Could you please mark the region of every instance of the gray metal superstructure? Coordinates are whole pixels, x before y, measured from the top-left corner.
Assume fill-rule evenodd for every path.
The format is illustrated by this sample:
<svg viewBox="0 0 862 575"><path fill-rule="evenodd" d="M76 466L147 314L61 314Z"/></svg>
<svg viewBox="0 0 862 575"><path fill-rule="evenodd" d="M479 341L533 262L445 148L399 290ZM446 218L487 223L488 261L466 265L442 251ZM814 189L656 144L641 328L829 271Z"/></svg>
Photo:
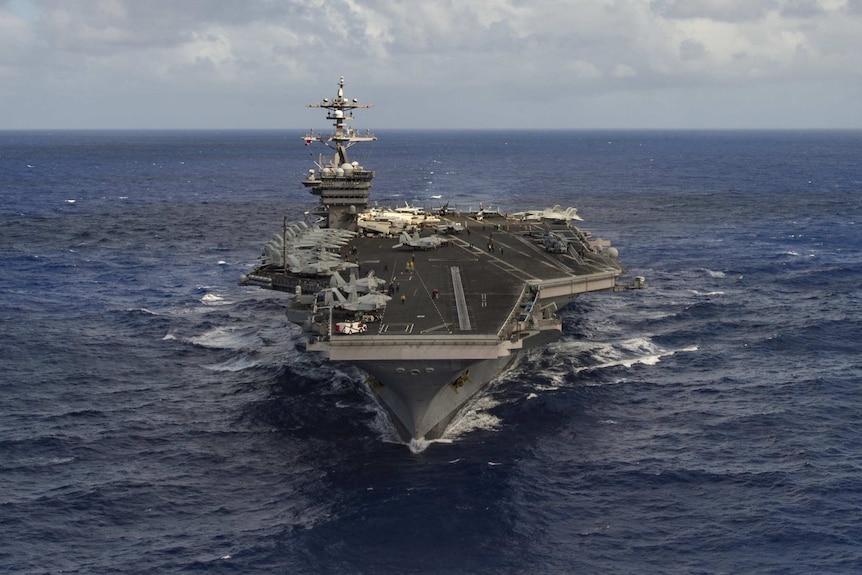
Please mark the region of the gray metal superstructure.
<svg viewBox="0 0 862 575"><path fill-rule="evenodd" d="M366 107L344 97L344 78L340 80L337 96L312 106L325 108L336 129L330 137L309 132L305 143L323 143L334 151L328 162L322 158L302 183L320 197L321 225L287 224L265 247L261 265L240 279L243 284L290 292L288 318L304 327L306 349L332 360L356 365L368 374L367 381L405 441L439 438L463 405L512 362L519 352L558 339L562 325L556 313L584 292L614 290L623 271L614 248L571 225L577 210L553 208L508 215L495 211L460 212L448 209L430 212L414 207L371 209L368 198L374 173L347 158L347 149L354 143L376 139L370 134L361 135L346 125L355 108Z"/></svg>

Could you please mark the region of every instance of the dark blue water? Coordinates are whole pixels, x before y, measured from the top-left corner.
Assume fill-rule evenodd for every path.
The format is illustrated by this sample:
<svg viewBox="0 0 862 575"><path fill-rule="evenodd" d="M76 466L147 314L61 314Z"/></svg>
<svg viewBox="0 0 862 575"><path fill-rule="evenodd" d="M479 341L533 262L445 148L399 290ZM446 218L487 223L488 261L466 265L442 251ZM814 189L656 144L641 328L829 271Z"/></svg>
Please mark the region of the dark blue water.
<svg viewBox="0 0 862 575"><path fill-rule="evenodd" d="M387 132L355 157L378 173L374 193L380 202L501 206L506 210L574 205L588 230L613 241L632 274L648 277L649 290L585 296L564 312L565 338L524 358L475 401L445 439L416 454L397 442L351 367L326 364L297 350L298 331L284 320L282 295L236 285L286 214L298 218L315 203L299 184L312 159L295 132L1 132L0 145L0 571L14 573L849 573L862 571L862 290L862 132Z"/></svg>

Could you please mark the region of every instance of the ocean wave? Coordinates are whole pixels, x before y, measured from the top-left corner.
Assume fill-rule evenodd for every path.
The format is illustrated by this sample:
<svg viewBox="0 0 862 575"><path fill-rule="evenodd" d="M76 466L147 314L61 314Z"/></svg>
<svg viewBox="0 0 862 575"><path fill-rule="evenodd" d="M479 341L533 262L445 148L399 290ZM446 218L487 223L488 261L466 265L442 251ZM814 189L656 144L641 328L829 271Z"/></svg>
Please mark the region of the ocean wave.
<svg viewBox="0 0 862 575"><path fill-rule="evenodd" d="M431 193L464 207L492 200L523 210L539 177L549 205L573 201L567 171L535 171L550 147L587 160L574 200L596 233L611 235L631 273L649 278L646 290L584 296L562 311L564 338L532 351L473 399L441 440L412 446L426 453L412 457L359 372L301 350L302 332L284 318L286 294L235 285L286 210L300 217L314 197L276 193L284 171L305 174L305 156L285 165L284 134L76 134L14 134L31 142L15 148L36 168L6 188L3 253L6 337L0 345L4 366L3 439L4 563L8 571L130 573L153 571L308 572L405 571L574 572L858 572L862 561L857 528L859 456L860 226L858 134L613 134L619 162L593 150L605 135L547 133L515 139L532 144L500 163L499 134L387 134L400 150L396 158L376 158L387 177L374 197L414 198L431 178L399 167L421 165L444 148ZM843 186L797 189L800 169L815 179Z"/></svg>
<svg viewBox="0 0 862 575"><path fill-rule="evenodd" d="M125 310L126 312L137 313L150 316L156 316L160 314L143 307L138 308L128 308Z"/></svg>
<svg viewBox="0 0 862 575"><path fill-rule="evenodd" d="M692 290L692 293L698 296L713 297L726 295L726 292L722 291L715 291L703 292L696 290Z"/></svg>
<svg viewBox="0 0 862 575"><path fill-rule="evenodd" d="M485 431L495 431L500 429L502 422L500 418L490 412L501 403L493 394L493 386L476 395L461 411L449 427L442 438L449 440L455 440L469 433L480 430Z"/></svg>
<svg viewBox="0 0 862 575"><path fill-rule="evenodd" d="M557 361L557 366L544 374L553 378L555 384L564 385L567 374L576 374L584 371L607 370L621 367L629 369L637 365L654 366L664 358L670 357L678 353L690 353L698 350L698 346L694 344L668 350L658 345L648 336L638 337L606 342L594 342L566 341L548 346ZM543 390L538 385L537 390Z"/></svg>
<svg viewBox="0 0 862 575"><path fill-rule="evenodd" d="M34 469L61 466L74 462L77 458L73 456L33 456L29 457L17 458L5 461L0 464L0 468L6 471Z"/></svg>
<svg viewBox="0 0 862 575"><path fill-rule="evenodd" d="M260 349L263 345L263 341L259 335L255 332L247 329L220 326L213 328L198 336L189 338L188 342L201 347L216 349L237 350L251 350Z"/></svg>
<svg viewBox="0 0 862 575"><path fill-rule="evenodd" d="M208 305L229 305L233 302L227 300L222 296L212 293L208 293L200 298L201 303Z"/></svg>
<svg viewBox="0 0 862 575"><path fill-rule="evenodd" d="M229 372L234 373L265 366L256 357L244 356L235 357L216 364L205 365L201 366L205 369L216 372Z"/></svg>

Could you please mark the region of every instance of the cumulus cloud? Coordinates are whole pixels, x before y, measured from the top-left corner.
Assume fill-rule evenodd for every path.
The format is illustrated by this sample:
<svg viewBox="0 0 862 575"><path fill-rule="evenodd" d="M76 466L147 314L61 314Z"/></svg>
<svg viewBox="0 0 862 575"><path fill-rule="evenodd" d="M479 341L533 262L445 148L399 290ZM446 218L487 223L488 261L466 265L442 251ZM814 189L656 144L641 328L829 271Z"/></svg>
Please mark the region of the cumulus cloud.
<svg viewBox="0 0 862 575"><path fill-rule="evenodd" d="M678 19L704 19L721 22L746 22L762 18L777 8L777 0L651 0L650 5L652 10L657 14L665 18Z"/></svg>
<svg viewBox="0 0 862 575"><path fill-rule="evenodd" d="M0 113L0 127L257 127L306 126L300 103L317 99L344 74L350 86L378 104L376 116L384 126L439 126L442 119L454 126L560 127L559 107L576 102L568 119L574 127L618 127L622 117L633 127L684 127L694 116L707 126L718 110L681 113L686 106L696 110L705 93L725 94L716 100L723 106L763 106L765 122L792 124L795 118L771 117L777 108L767 101L782 96L790 85L808 96L798 114L831 128L836 121L835 99L852 106L862 91L862 0L442 0L409 2L402 0L182 0L2 0L0 6L0 95L7 104ZM638 117L642 101L651 103L651 116ZM830 91L829 107L813 96Z"/></svg>

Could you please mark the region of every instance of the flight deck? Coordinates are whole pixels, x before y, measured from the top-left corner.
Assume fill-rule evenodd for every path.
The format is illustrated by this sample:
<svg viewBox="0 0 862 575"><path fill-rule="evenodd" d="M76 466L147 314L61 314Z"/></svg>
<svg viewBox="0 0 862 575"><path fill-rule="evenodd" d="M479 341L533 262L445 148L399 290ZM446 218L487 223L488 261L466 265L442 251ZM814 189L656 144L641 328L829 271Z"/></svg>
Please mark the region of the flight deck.
<svg viewBox="0 0 862 575"><path fill-rule="evenodd" d="M613 287L621 268L608 266L608 258L597 255L605 243L591 238L564 222L518 220L495 213L480 220L468 215L437 217L426 227L416 226L415 233L421 238L436 237L435 247L424 248L398 244L394 234L364 236L357 234L335 252L342 260L350 263L351 268L340 272L340 276L366 277L370 273L381 282L378 291L391 299L376 309L339 309L336 301L333 305L332 324L361 320L364 330L345 336L336 329L326 329L320 335L337 337L457 335L476 335L506 337L537 299L546 299L539 292L554 288L572 301L580 293ZM271 268L266 278L273 288L289 292L316 293L314 303L319 308L327 308L319 294L330 288L330 284ZM550 251L547 240L550 232L566 241L561 254ZM439 228L450 228L459 223L459 233L438 233Z"/></svg>

